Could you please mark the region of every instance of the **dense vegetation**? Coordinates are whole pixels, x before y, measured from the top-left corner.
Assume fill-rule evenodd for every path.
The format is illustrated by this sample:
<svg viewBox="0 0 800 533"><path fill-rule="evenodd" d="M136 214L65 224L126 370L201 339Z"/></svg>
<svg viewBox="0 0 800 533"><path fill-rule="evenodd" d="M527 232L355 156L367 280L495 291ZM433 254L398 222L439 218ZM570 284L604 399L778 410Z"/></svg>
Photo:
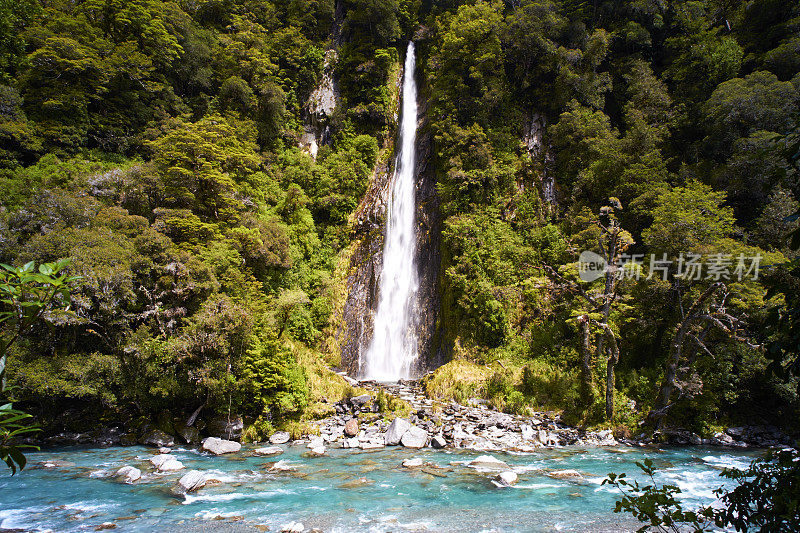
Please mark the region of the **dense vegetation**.
<svg viewBox="0 0 800 533"><path fill-rule="evenodd" d="M782 265L796 254L784 245L800 191L797 166L785 155L800 115L800 8L789 0L644 2L344 0L0 1L0 203L0 262L17 265L70 259L69 274L80 277L69 314L48 315L9 351L8 374L18 398L45 423L63 424L65 410L92 412L106 420L153 419L166 410L184 419L201 406L208 412L244 414L253 439L290 420L319 415L346 389L325 367L336 362L334 335L352 232L351 219L376 165L389 159L395 126L398 65L408 39L416 38L441 203L443 260L441 271L443 350L454 360L427 380L428 391L458 399L481 394L503 409L559 408L574 422L634 428L646 416L706 433L730 423L798 420L797 382L791 373L770 372L765 342L795 354L787 329L770 326L800 288ZM578 281L576 261L582 250L595 250L611 264L643 253L642 276L629 267L591 283ZM329 117L313 113L307 103L327 71L334 77L340 102ZM316 158L298 146L309 127L325 133ZM679 258L702 253L703 276L684 275ZM713 261L729 256L729 279L704 276ZM759 256L762 270L737 276L738 258ZM522 142L533 118L544 125L541 142ZM650 254L673 262L662 272L649 269ZM783 286L783 294L765 296L768 284ZM550 179L555 185L554 201L543 194Z"/></svg>

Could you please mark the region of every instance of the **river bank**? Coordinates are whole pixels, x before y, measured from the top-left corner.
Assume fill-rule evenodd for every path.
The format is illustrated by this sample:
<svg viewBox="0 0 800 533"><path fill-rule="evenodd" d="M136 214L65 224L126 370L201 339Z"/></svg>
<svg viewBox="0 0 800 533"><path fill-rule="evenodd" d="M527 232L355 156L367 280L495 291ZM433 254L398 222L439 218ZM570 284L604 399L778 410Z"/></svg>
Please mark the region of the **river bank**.
<svg viewBox="0 0 800 533"><path fill-rule="evenodd" d="M365 449L374 449L396 445L412 448L465 449L481 451L531 452L542 448L568 446L644 446L656 444L715 446L730 448L768 448L794 445L794 440L776 427L767 425L732 427L705 437L680 428L670 428L651 434L617 438L610 429L594 431L567 425L558 412L542 411L523 416L497 411L482 399L469 399L464 404L428 398L418 381L410 380L388 383L356 380L342 373L342 377L358 392L329 406L330 416L307 422L301 435L294 439L288 432L278 431L270 437L271 444L284 444L296 439L298 444L314 440L315 447ZM30 440L29 444L46 447L61 446L127 446L142 445L156 447L182 445L199 446L206 437L215 437L239 441L245 424L238 415L221 415L192 424L165 415L149 423L134 426L118 423L98 423L87 432L61 431L46 433Z"/></svg>

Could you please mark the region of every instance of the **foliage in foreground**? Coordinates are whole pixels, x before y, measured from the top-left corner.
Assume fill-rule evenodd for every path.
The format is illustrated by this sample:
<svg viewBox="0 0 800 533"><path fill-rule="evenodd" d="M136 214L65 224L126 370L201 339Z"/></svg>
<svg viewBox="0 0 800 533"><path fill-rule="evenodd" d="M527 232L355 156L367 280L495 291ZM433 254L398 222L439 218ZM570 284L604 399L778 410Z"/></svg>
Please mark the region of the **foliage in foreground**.
<svg viewBox="0 0 800 533"><path fill-rule="evenodd" d="M622 498L616 502L615 512L627 512L645 524L638 531L682 532L688 530L700 532L732 527L737 531L753 531L773 532L792 531L800 524L800 454L792 449L770 452L764 457L754 460L747 470L725 468L719 476L735 481L737 486L729 490L721 488L715 490L720 505L708 506L695 510L685 510L680 498L681 490L677 486L668 484L659 485L655 479L657 471L651 459L635 463L650 480L644 484L627 478L625 474L611 474L602 482L620 490Z"/></svg>
<svg viewBox="0 0 800 533"><path fill-rule="evenodd" d="M14 474L25 467L26 459L17 440L24 435L36 432L37 428L31 425L32 419L31 415L13 408L12 389L6 385L6 369L9 350L16 341L39 321L44 313L65 315L69 306L70 290L79 278L62 273L69 261L60 261L56 263L42 263L36 270L34 262L30 262L21 267L12 267L4 264L0 265L0 460L4 461Z"/></svg>

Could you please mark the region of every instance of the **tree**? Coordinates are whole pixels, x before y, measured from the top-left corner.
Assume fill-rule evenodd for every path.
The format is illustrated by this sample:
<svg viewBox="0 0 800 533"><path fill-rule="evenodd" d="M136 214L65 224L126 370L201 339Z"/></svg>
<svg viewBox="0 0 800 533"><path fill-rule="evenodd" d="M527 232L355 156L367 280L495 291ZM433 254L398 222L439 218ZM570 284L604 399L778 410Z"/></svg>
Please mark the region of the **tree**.
<svg viewBox="0 0 800 533"><path fill-rule="evenodd" d="M677 386L678 365L682 360L687 342L691 340L695 351L710 353L704 339L712 329L717 329L733 339L744 340L738 333L741 328L741 321L729 313L726 309L729 293L724 283L719 282L710 285L697 299L688 310L677 327L670 345L665 374L652 409L647 416L648 423L658 428L672 405L671 397ZM692 366L690 361L686 366Z"/></svg>
<svg viewBox="0 0 800 533"><path fill-rule="evenodd" d="M721 239L731 234L735 220L731 209L723 205L726 197L725 193L698 182L692 182L683 187L677 187L659 197L652 213L653 224L642 232L642 238L652 252L666 253L669 258L676 258L683 253L699 253Z"/></svg>
<svg viewBox="0 0 800 533"><path fill-rule="evenodd" d="M6 463L13 473L25 467L26 459L19 446L14 443L14 438L36 430L25 423L31 416L14 408L6 383L6 361L11 346L28 330L44 317L45 313L53 314L66 312L69 306L70 290L78 278L62 273L68 264L67 260L54 263L42 263L36 272L34 263L30 262L21 267L0 265L0 389L0 455L0 459Z"/></svg>
<svg viewBox="0 0 800 533"><path fill-rule="evenodd" d="M544 267L546 272L563 287L582 298L588 305L588 309L576 317L581 332L581 394L584 406L588 408L594 401L591 341L591 326L598 328L600 333L596 351L598 356L606 356L605 410L607 420L612 420L614 415L615 368L620 356L617 339L618 327L609 322L614 304L619 305L619 297L620 281L625 278L622 262L623 253L634 243L632 236L623 229L615 213L623 208L617 198L609 198L609 205L602 208L598 217L592 217L580 240L587 243L595 240L605 267L600 278L604 283L599 290L584 290L579 283L570 280L548 265Z"/></svg>

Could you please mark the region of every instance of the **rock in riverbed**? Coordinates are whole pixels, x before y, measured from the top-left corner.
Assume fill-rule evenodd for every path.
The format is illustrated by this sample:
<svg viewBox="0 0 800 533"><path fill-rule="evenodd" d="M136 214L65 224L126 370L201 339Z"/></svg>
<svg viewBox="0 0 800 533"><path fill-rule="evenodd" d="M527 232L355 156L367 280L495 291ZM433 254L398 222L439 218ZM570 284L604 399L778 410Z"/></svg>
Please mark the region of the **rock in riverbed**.
<svg viewBox="0 0 800 533"><path fill-rule="evenodd" d="M122 467L116 472L115 477L128 484L133 483L137 481L141 478L141 470L132 466L127 465Z"/></svg>
<svg viewBox="0 0 800 533"><path fill-rule="evenodd" d="M512 471L505 471L497 475L494 480L495 484L501 487L509 487L515 484L518 478L517 474Z"/></svg>
<svg viewBox="0 0 800 533"><path fill-rule="evenodd" d="M237 452L241 449L241 444L237 442L221 439L214 437L209 437L203 441L202 449L210 452L216 455Z"/></svg>
<svg viewBox="0 0 800 533"><path fill-rule="evenodd" d="M402 466L406 468L414 468L421 467L423 464L423 460L420 458L414 458L410 459L407 459L403 461Z"/></svg>
<svg viewBox="0 0 800 533"><path fill-rule="evenodd" d="M205 486L206 482L205 476L203 472L196 470L191 470L181 477L176 483L172 489L172 493L177 496L184 495L199 489Z"/></svg>
<svg viewBox="0 0 800 533"><path fill-rule="evenodd" d="M509 467L507 463L488 455L482 455L466 464L469 466L478 469L498 470L503 469L508 469Z"/></svg>
<svg viewBox="0 0 800 533"><path fill-rule="evenodd" d="M268 456L279 455L283 453L283 449L277 446L266 447L258 448L253 451L254 454L260 456Z"/></svg>

